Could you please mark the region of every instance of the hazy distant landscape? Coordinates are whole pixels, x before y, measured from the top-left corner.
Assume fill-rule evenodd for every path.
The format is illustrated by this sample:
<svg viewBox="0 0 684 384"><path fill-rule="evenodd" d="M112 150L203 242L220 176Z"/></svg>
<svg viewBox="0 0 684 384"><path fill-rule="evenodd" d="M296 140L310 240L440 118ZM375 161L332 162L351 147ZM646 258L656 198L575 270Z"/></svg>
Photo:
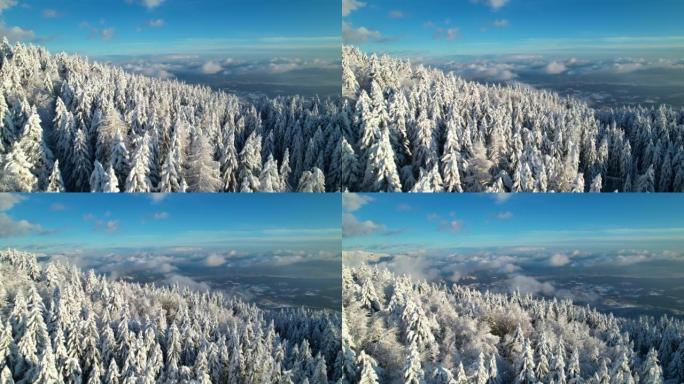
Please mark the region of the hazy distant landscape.
<svg viewBox="0 0 684 384"><path fill-rule="evenodd" d="M341 272L340 258L333 255L326 259L303 260L298 263L268 265L277 258L267 255L248 255L232 258L224 264L215 266L207 265L208 256L180 254L167 256L173 253L164 252L158 255L134 254L127 256L119 256L111 255L104 260L100 258L80 258L84 268L93 268L97 272L139 283L155 283L159 285L177 285L197 290L218 290L256 304L263 308L306 307L339 311L341 303L341 286L339 279Z"/></svg>

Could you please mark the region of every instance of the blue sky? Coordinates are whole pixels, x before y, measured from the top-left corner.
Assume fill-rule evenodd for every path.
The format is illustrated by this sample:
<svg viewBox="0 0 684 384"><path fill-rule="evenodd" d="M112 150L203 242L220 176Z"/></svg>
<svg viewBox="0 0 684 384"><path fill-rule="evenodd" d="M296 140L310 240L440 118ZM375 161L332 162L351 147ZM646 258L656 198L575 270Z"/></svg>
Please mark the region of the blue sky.
<svg viewBox="0 0 684 384"><path fill-rule="evenodd" d="M251 1L247 0L109 0L87 1L57 0L3 0L0 4L0 15L5 33L16 27L11 35L38 42L51 50L83 53L91 56L114 55L165 54L191 54L214 55L229 53L240 56L306 55L339 54L339 4L331 1L305 0L282 1L278 0Z"/></svg>
<svg viewBox="0 0 684 384"><path fill-rule="evenodd" d="M580 56L653 55L682 58L684 45L684 25L676 15L684 15L684 2L677 0L644 1L640 0L553 0L457 0L453 1L429 0L419 2L407 0L343 0L343 22L346 26L345 38L347 42L360 45L366 49L417 56L432 55L477 55L538 53Z"/></svg>
<svg viewBox="0 0 684 384"><path fill-rule="evenodd" d="M340 230L339 225L340 212L339 196L332 195L286 194L271 195L261 194L250 195L196 194L156 195L155 200L148 195L124 194L0 194L0 248L11 247L50 253L76 253L103 254L114 249L141 249L193 247L238 252L266 252L285 249L334 251L339 249Z"/></svg>
<svg viewBox="0 0 684 384"><path fill-rule="evenodd" d="M404 253L418 250L485 249L523 247L565 248L585 250L617 251L631 249L660 251L665 250L681 251L684 247L684 196L677 194L527 194L501 195L479 194L375 195L362 194L345 196L343 249Z"/></svg>

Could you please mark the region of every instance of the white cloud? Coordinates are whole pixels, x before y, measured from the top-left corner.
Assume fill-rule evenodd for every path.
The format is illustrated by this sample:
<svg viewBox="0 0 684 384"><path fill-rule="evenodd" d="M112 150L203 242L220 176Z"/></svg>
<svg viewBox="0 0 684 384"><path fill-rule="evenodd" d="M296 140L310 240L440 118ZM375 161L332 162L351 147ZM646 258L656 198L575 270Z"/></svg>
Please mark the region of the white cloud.
<svg viewBox="0 0 684 384"><path fill-rule="evenodd" d="M208 266L213 267L219 266L225 264L226 260L225 257L217 254L211 254L204 260L204 264Z"/></svg>
<svg viewBox="0 0 684 384"><path fill-rule="evenodd" d="M510 0L471 0L472 3L479 4L484 4L488 6L493 10L495 11L505 6L509 1Z"/></svg>
<svg viewBox="0 0 684 384"><path fill-rule="evenodd" d="M507 280L507 284L510 290L514 291L518 291L523 294L531 294L533 295L541 293L546 295L550 295L554 293L555 289L551 283L545 282L541 282L533 277L521 275L515 275Z"/></svg>
<svg viewBox="0 0 684 384"><path fill-rule="evenodd" d="M23 196L18 194L6 193L0 193L0 211L6 211L12 208L17 204L27 199Z"/></svg>
<svg viewBox="0 0 684 384"><path fill-rule="evenodd" d="M35 32L31 30L24 29L20 27L16 26L11 27L4 24L4 22L0 21L0 36L6 37L10 42L31 41L36 38Z"/></svg>
<svg viewBox="0 0 684 384"><path fill-rule="evenodd" d="M115 30L114 28L105 28L100 31L100 36L102 40L106 41L111 40L114 34Z"/></svg>
<svg viewBox="0 0 684 384"><path fill-rule="evenodd" d="M371 30L365 27L354 28L350 23L343 21L342 24L342 39L345 44L358 44L366 42L370 40L379 40L382 36L380 32L376 30Z"/></svg>
<svg viewBox="0 0 684 384"><path fill-rule="evenodd" d="M557 61L552 61L545 67L544 72L548 74L559 74L564 73L567 69L566 65L564 63Z"/></svg>
<svg viewBox="0 0 684 384"><path fill-rule="evenodd" d="M162 19L153 19L148 21L148 25L151 27L158 28L164 27L165 25L165 21Z"/></svg>
<svg viewBox="0 0 684 384"><path fill-rule="evenodd" d="M439 40L454 40L458 38L459 36L459 32L460 32L459 28L453 27L451 28L438 28L434 31L433 36L434 39Z"/></svg>
<svg viewBox="0 0 684 384"><path fill-rule="evenodd" d="M342 16L345 17L349 15L352 12L358 9L362 8L366 6L366 4L367 3L356 0L342 0Z"/></svg>
<svg viewBox="0 0 684 384"><path fill-rule="evenodd" d="M508 81L516 78L517 74L513 70L513 66L506 63L498 63L490 61L482 61L480 62L470 63L460 67L457 72L466 77L500 81Z"/></svg>
<svg viewBox="0 0 684 384"><path fill-rule="evenodd" d="M342 251L342 255L343 263L346 267L352 267L364 265L368 264L370 262L376 262L380 260L380 258L389 256L389 254L384 253L372 252L360 250L350 250L348 251Z"/></svg>
<svg viewBox="0 0 684 384"><path fill-rule="evenodd" d="M161 63L156 63L141 61L134 62L128 63L121 65L126 71L144 75L149 77L153 77L161 79L170 79L175 77L175 75L169 71L170 67L169 65Z"/></svg>
<svg viewBox="0 0 684 384"><path fill-rule="evenodd" d="M408 204L404 203L401 203L397 205L397 210L401 212L405 212L410 211L412 210L412 206Z"/></svg>
<svg viewBox="0 0 684 384"><path fill-rule="evenodd" d="M0 0L0 14L5 10L13 7L16 6L17 2L16 0Z"/></svg>
<svg viewBox="0 0 684 384"><path fill-rule="evenodd" d="M382 231L386 230L386 227L371 220L361 221L352 214L350 213L344 213L342 220L342 231L343 237L361 236L368 235Z"/></svg>
<svg viewBox="0 0 684 384"><path fill-rule="evenodd" d="M562 253L557 253L552 255L549 259L549 265L557 267L564 266L570 263L570 260L568 256Z"/></svg>
<svg viewBox="0 0 684 384"><path fill-rule="evenodd" d="M498 204L502 204L508 201L512 196L512 194L510 193L495 193L497 194L492 194L493 198L494 198L496 203Z"/></svg>
<svg viewBox="0 0 684 384"><path fill-rule="evenodd" d="M161 212L156 212L153 214L153 218L156 220L164 220L168 218L169 216L168 212L163 211Z"/></svg>
<svg viewBox="0 0 684 384"><path fill-rule="evenodd" d="M67 209L67 208L64 204L58 203L53 203L52 205L51 203L50 209L53 211L63 211Z"/></svg>
<svg viewBox="0 0 684 384"><path fill-rule="evenodd" d="M201 72L205 74L215 74L219 72L223 69L221 65L216 62L212 60L211 60L207 62L201 67Z"/></svg>
<svg viewBox="0 0 684 384"><path fill-rule="evenodd" d="M389 17L392 18L401 18L405 17L405 15L402 11L398 10L393 10L389 12Z"/></svg>
<svg viewBox="0 0 684 384"><path fill-rule="evenodd" d="M461 220L451 220L449 221L443 221L440 226L440 230L443 231L454 233L456 233L460 232L463 226L463 221Z"/></svg>
<svg viewBox="0 0 684 384"><path fill-rule="evenodd" d="M119 221L115 220L110 220L105 223L105 227L107 232L110 233L116 232L119 228Z"/></svg>
<svg viewBox="0 0 684 384"><path fill-rule="evenodd" d="M509 220L513 218L513 213L509 211L504 211L506 212L501 212L496 215L496 218L500 220Z"/></svg>
<svg viewBox="0 0 684 384"><path fill-rule="evenodd" d="M373 198L367 195L361 195L354 193L343 193L342 196L342 206L345 211L349 212L353 212L359 209L365 205L373 201Z"/></svg>
<svg viewBox="0 0 684 384"><path fill-rule="evenodd" d="M168 193L149 193L147 196L151 199L153 204L159 203L168 197Z"/></svg>
<svg viewBox="0 0 684 384"><path fill-rule="evenodd" d="M497 28L506 28L510 26L510 24L509 20L505 19L498 19L493 22L493 26Z"/></svg>
<svg viewBox="0 0 684 384"><path fill-rule="evenodd" d="M44 231L41 225L30 222L26 220L19 220L15 221L12 217L4 213L0 213L0 238L15 236L20 236L29 234L34 233L40 233Z"/></svg>
<svg viewBox="0 0 684 384"><path fill-rule="evenodd" d="M42 16L45 18L56 18L61 16L61 14L57 11L53 9L44 9L42 12Z"/></svg>
<svg viewBox="0 0 684 384"><path fill-rule="evenodd" d="M90 38L95 39L100 39L104 41L108 41L112 39L115 33L115 29L110 27L108 28L99 28L88 22L82 22L80 25L81 28L87 29L90 33Z"/></svg>
<svg viewBox="0 0 684 384"><path fill-rule="evenodd" d="M131 4L136 3L141 5L150 10L155 8L161 5L166 0L126 0L127 3Z"/></svg>
<svg viewBox="0 0 684 384"><path fill-rule="evenodd" d="M424 23L424 26L429 29L433 30L433 39L438 40L454 40L458 38L460 30L456 27L441 27L431 21L427 21L429 22ZM450 24L450 21L447 21L446 24Z"/></svg>
<svg viewBox="0 0 684 384"><path fill-rule="evenodd" d="M210 290L210 286L204 282L198 282L189 277L177 274L173 274L166 277L165 281L168 285L175 286L177 285L181 288L188 288L193 290L202 291L206 291Z"/></svg>

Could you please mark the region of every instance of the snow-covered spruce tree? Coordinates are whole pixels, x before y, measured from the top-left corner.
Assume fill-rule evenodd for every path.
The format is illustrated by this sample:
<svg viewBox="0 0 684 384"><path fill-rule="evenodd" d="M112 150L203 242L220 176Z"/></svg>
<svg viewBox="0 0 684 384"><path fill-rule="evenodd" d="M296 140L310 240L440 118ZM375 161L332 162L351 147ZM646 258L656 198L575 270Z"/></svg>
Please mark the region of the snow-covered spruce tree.
<svg viewBox="0 0 684 384"><path fill-rule="evenodd" d="M420 177L420 170L431 171L437 162L445 190L453 192L468 191L581 191L598 190L600 179L602 192L642 190L647 191L681 191L684 186L684 111L665 105L653 107L627 106L595 111L581 100L517 85L488 85L465 80L453 74L385 56L367 55L355 48L347 46L343 48L343 107L340 111L341 131L357 156L363 175L369 165L368 150L378 139L385 124L389 127L389 138L394 154L394 167L399 172L402 192L414 190L414 181ZM367 184L363 178L348 190L380 191L382 186Z"/></svg>
<svg viewBox="0 0 684 384"><path fill-rule="evenodd" d="M127 73L118 67L92 62L75 55L52 55L44 49L33 45L7 44L0 55L4 83L0 90L0 156L2 164L11 163L13 170L29 169L37 179L35 190L46 191L54 162L58 160L66 191L91 191L89 181L98 160L106 171L111 163L120 189L126 190L128 180L137 180L135 187L142 191L148 189L141 172L144 167L135 157L141 154L140 143L147 134L147 176L150 190L174 192L198 188L188 179L200 174L204 189L228 191L259 191L258 181L268 156L272 154L282 179L279 190L293 190L303 173L315 167L323 171L327 184L325 190L340 191L337 179L328 177L337 143L341 136L341 126L349 118L340 112L344 104L338 100L325 100L298 96L252 99L241 99L225 92L172 80L163 80ZM25 160L17 167L17 151L10 155L15 144L21 142ZM211 161L218 162L218 177L221 185L213 189L213 166L208 166ZM200 135L204 142L201 156L193 146ZM17 181L9 190L26 190L25 186ZM193 170L187 162L200 158ZM42 122L40 116L51 116Z"/></svg>
<svg viewBox="0 0 684 384"><path fill-rule="evenodd" d="M332 364L340 350L341 322L340 313L300 308L276 310L264 309L217 291L196 292L179 286L145 285L109 279L91 272L83 273L74 266L61 263L39 264L34 255L11 249L0 251L0 274L12 277L1 281L11 300L3 302L0 307L0 383L82 384L89 383L243 383L248 382L269 383L292 382L326 383L341 380L341 374ZM371 376L375 366L368 356L371 371L366 370L365 376Z"/></svg>
<svg viewBox="0 0 684 384"><path fill-rule="evenodd" d="M632 319L619 317L583 306L574 306L570 300L549 300L516 293L506 294L479 291L459 284L448 286L396 275L383 268L371 266L343 268L343 338L348 356L363 353L376 361L378 381L385 383L419 382L429 384L465 382L481 384L500 383L588 383L605 384L647 382L662 383L678 381L681 355L676 352L684 340L684 321L668 316ZM400 334L400 345L393 345L387 341Z"/></svg>

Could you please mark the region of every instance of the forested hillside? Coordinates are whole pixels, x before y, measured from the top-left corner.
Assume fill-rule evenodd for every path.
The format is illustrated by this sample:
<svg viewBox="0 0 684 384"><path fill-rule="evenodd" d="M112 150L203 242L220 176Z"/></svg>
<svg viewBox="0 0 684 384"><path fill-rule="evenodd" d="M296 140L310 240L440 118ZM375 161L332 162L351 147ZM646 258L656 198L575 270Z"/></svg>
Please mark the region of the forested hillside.
<svg viewBox="0 0 684 384"><path fill-rule="evenodd" d="M195 292L177 287L161 287L109 280L92 272L83 273L75 267L57 263L38 264L34 255L13 250L0 251L0 383L79 383L133 384L138 383L332 383L340 374L334 365L340 350L340 316L336 313L298 309L267 311L217 292Z"/></svg>
<svg viewBox="0 0 684 384"><path fill-rule="evenodd" d="M501 294L477 291L460 285L447 286L394 275L386 269L362 267L343 269L343 328L344 374L347 380L365 383L527 383L594 383L599 384L663 383L663 377L670 383L684 383L684 322L677 319L643 317L637 320L621 318L576 305L567 300L547 300L514 294Z"/></svg>
<svg viewBox="0 0 684 384"><path fill-rule="evenodd" d="M54 55L37 46L19 44L12 46L5 39L0 47L0 191L27 191L168 192L189 191L264 192L287 191L321 192L338 190L340 168L335 160L336 149L340 146L338 101L287 97L249 101L207 87L125 73L121 68L89 61L85 58L61 53Z"/></svg>
<svg viewBox="0 0 684 384"><path fill-rule="evenodd" d="M348 101L349 124L343 125L345 141L341 151L346 172L341 188L356 191L399 191L436 192L487 191L491 192L550 191L623 191L646 192L684 191L684 110L666 106L652 107L626 107L595 111L579 100L520 85L486 85L464 80L453 74L385 56L368 56L355 48L346 46L343 51L343 95Z"/></svg>

